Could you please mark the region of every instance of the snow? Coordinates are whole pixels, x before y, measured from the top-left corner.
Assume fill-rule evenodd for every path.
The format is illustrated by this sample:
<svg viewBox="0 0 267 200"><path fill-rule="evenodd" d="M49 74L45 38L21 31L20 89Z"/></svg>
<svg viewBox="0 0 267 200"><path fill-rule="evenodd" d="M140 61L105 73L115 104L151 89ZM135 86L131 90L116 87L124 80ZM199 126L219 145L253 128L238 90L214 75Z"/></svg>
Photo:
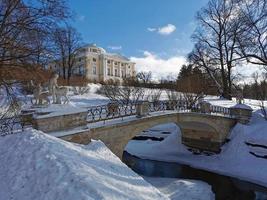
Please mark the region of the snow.
<svg viewBox="0 0 267 200"><path fill-rule="evenodd" d="M45 199L146 199L181 199L199 199L204 195L207 199L213 198L208 185L191 180L170 179L162 178L144 178L160 190L157 190L132 171L125 165L99 141L94 141L87 146L72 144L34 130L29 130L24 133L0 137L0 200L18 199L22 200ZM125 149L129 152L142 158L187 164L193 167L235 177L262 185L267 187L267 159L257 158L249 152L253 152L261 156L267 155L267 150L261 147L248 146L245 142L267 146L267 123L262 117L259 110L260 101L245 99L245 105L236 105L236 100L227 100L212 96L207 96L204 100L212 104L228 108L234 106L252 108L254 112L250 124L246 125L237 124L232 131L230 137L231 141L224 146L220 154L211 156L199 155L193 155L181 142L181 136L180 129L174 124L157 125L144 134L166 138L162 141L142 140L131 140ZM41 108L38 112L49 112L50 116L75 112L86 111L88 107L107 104L109 100L105 97L95 93L101 86L97 84L89 84L90 91L82 95L74 95L70 93L70 103L66 105L50 105L45 108ZM56 136L69 134L89 128L119 123L136 119L134 115L123 120L119 119L113 121L99 122L63 132L52 133ZM160 99L166 99L167 94L164 90ZM0 103L5 104L5 99L0 97ZM171 134L162 134L167 131ZM29 101L29 95L25 101Z"/></svg>
<svg viewBox="0 0 267 200"><path fill-rule="evenodd" d="M201 181L195 180L189 180L170 178L148 177L144 177L145 180L150 183L157 188L164 194L168 196L170 199L175 200L211 200L215 199L215 198L213 191L212 193L211 186Z"/></svg>
<svg viewBox="0 0 267 200"><path fill-rule="evenodd" d="M0 137L0 200L45 200L56 199L60 200L105 199L114 199L118 200L133 199L131 200L142 199L150 200L163 199L169 199L131 170L124 164L100 141L93 141L87 146L72 144L32 129L28 129L24 133L17 134Z"/></svg>
<svg viewBox="0 0 267 200"><path fill-rule="evenodd" d="M236 105L237 103L235 98L234 98L231 100L225 99L221 99L215 96L208 96L204 99L213 105L221 106L224 107L229 108ZM243 105L244 104L248 106L249 106L255 111L259 109L260 109L261 101L257 100L249 99L244 99ZM267 101L264 101L265 105L267 105Z"/></svg>
<svg viewBox="0 0 267 200"><path fill-rule="evenodd" d="M42 107L38 108L35 109L36 113L36 114L35 118L39 118L38 119L42 118L46 118L50 117L66 115L73 114L77 113L88 112L86 109L77 107L72 105L62 104L51 104L46 107Z"/></svg>
<svg viewBox="0 0 267 200"><path fill-rule="evenodd" d="M189 165L193 167L210 171L220 174L234 177L261 185L267 187L267 159L259 158L256 157L249 152L251 152L267 155L267 149L259 147L255 148L247 145L246 142L263 145L267 146L267 122L256 112L254 112L250 123L251 124L247 125L238 124L233 128L229 137L230 141L223 146L221 153L209 156L203 155L193 155L181 142L181 133L179 128L174 123L159 125L150 129L149 128L150 135L154 134L154 129L164 131L168 130L172 133L162 141L154 141L148 140L144 141L136 140L131 140L126 147L126 151L141 158L180 163Z"/></svg>
<svg viewBox="0 0 267 200"><path fill-rule="evenodd" d="M232 108L239 109L252 110L253 110L251 107L245 104L237 104L231 107Z"/></svg>
<svg viewBox="0 0 267 200"><path fill-rule="evenodd" d="M70 105L72 105L78 107L87 108L91 106L95 106L107 104L109 101L109 99L99 94L97 94L97 90L100 89L101 85L102 84L95 84L92 83L88 84L88 86L90 88L89 92L82 95L74 95L70 96Z"/></svg>

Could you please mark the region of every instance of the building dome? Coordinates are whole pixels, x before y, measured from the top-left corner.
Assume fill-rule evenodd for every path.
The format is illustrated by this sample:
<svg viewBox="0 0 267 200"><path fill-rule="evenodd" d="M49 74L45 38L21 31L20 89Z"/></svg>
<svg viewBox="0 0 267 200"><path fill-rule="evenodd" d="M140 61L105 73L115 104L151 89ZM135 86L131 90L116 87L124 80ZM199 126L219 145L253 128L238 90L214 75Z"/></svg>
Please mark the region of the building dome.
<svg viewBox="0 0 267 200"><path fill-rule="evenodd" d="M106 50L104 48L100 47L99 47L94 43L92 43L86 46L89 48L91 48L99 50L101 53L106 53Z"/></svg>

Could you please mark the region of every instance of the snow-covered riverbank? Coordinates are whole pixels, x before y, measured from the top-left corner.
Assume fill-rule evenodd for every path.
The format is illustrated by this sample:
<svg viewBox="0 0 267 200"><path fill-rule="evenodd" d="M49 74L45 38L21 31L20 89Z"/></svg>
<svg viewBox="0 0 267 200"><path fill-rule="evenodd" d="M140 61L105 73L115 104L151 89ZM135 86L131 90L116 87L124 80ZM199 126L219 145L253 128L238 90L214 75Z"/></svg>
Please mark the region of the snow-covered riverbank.
<svg viewBox="0 0 267 200"><path fill-rule="evenodd" d="M195 168L203 169L218 173L219 174L231 176L252 182L267 187L267 159L257 157L251 154L251 152L262 155L267 155L267 149L261 147L248 145L246 144L248 143L266 146L267 136L266 134L267 130L267 122L262 118L258 112L254 112L250 125L237 124L233 129L229 137L230 141L224 145L220 154L213 155L209 156L205 155L193 155L181 142L181 133L179 127L175 124L164 124L153 127L143 134L147 135L166 138L162 141L143 140L131 140L126 147L126 151L141 158L172 162L176 162L189 165ZM171 134L166 134L167 131Z"/></svg>

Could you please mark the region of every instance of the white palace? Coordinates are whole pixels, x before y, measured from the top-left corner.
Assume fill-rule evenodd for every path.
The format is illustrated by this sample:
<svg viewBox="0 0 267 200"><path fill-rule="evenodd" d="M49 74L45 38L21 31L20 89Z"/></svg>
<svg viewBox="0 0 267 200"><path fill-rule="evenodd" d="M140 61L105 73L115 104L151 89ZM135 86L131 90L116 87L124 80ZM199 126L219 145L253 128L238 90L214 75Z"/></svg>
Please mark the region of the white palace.
<svg viewBox="0 0 267 200"><path fill-rule="evenodd" d="M106 50L93 44L89 44L81 48L78 52L76 58L75 67L73 67L72 73L76 75L82 76L86 76L89 81L96 82L106 81L111 79L113 80L117 80L121 82L125 77L131 77L135 75L135 63L132 62L127 58L121 55L106 52ZM54 61L54 64L50 64L50 68L56 71L62 76L62 70Z"/></svg>

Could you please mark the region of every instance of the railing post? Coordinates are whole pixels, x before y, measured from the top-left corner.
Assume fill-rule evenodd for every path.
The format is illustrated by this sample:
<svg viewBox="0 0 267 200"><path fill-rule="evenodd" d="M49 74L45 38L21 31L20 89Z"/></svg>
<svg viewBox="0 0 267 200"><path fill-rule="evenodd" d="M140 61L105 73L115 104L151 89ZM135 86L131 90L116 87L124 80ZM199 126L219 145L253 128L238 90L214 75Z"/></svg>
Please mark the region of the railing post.
<svg viewBox="0 0 267 200"><path fill-rule="evenodd" d="M211 104L209 102L203 101L200 103L200 112L202 113L206 113L210 114L211 112Z"/></svg>
<svg viewBox="0 0 267 200"><path fill-rule="evenodd" d="M247 105L243 104L237 104L234 106L230 107L230 115L235 118L236 118L238 122L244 124L248 124L250 121L250 119L252 115L252 111L253 111L251 107Z"/></svg>
<svg viewBox="0 0 267 200"><path fill-rule="evenodd" d="M141 101L143 102L139 102L137 105L136 110L136 116L139 117L147 116L149 113L149 102L147 101Z"/></svg>

